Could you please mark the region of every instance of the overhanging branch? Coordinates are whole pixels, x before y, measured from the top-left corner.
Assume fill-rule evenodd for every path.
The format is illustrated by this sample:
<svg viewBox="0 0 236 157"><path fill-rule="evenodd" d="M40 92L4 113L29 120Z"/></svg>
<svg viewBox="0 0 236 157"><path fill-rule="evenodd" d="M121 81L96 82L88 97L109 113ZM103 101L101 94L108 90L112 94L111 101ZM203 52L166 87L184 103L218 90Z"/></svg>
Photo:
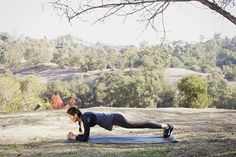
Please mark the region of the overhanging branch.
<svg viewBox="0 0 236 157"><path fill-rule="evenodd" d="M236 17L232 15L228 12L219 6L218 7L217 3L213 3L207 0L198 0L199 2L208 7L212 10L216 11L217 12L223 16L236 25Z"/></svg>
<svg viewBox="0 0 236 157"><path fill-rule="evenodd" d="M230 21L234 24L236 25L236 17L229 12L225 9L230 3L235 6L235 0L218 0L218 3L214 0L212 2L209 0L122 0L118 1L114 0L114 2L109 0L109 1L104 0L98 1L96 1L98 3L90 5L92 4L90 3L95 1L92 0L81 0L81 5L77 7L79 8L74 8L73 4L68 5L68 1L71 2L70 0L57 0L49 2L52 6L53 8L58 10L59 12L63 12L62 15L66 15L69 21L75 18L75 17L79 17L91 11L95 11L99 9L105 9L112 10L115 12L109 11L102 17L97 20L98 21L105 18L116 14L117 16L120 12L124 11L127 7L131 7L135 8L130 10L123 16L126 16L138 12L142 11L147 14L142 16L145 17L147 21L149 21L155 18L158 14L161 14L166 10L167 6L165 9L161 9L161 11L159 6L163 6L171 2L187 2L194 1L199 2L210 9L220 14ZM83 5L82 6L82 2L87 4Z"/></svg>

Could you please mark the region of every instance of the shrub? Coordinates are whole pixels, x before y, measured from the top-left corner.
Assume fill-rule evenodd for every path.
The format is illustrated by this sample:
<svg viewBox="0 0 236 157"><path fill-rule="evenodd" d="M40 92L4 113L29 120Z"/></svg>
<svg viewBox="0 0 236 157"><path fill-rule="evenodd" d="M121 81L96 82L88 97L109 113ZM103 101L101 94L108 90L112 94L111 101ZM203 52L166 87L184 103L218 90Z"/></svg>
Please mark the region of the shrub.
<svg viewBox="0 0 236 157"><path fill-rule="evenodd" d="M211 74L213 75L208 76L208 93L212 100L212 106L219 108L229 108L231 109L236 108L236 90L232 88L232 87L222 76L215 74Z"/></svg>
<svg viewBox="0 0 236 157"><path fill-rule="evenodd" d="M72 93L71 97L75 97L78 98L79 104L77 104L81 107L95 106L94 105L93 101L91 104L92 94L90 92L89 86L84 82L83 82L81 78L78 78L74 80L70 83L71 89L71 93ZM76 104L75 102L74 104Z"/></svg>
<svg viewBox="0 0 236 157"><path fill-rule="evenodd" d="M62 109L64 106L64 104L59 94L57 93L56 93L52 95L50 100L51 108L52 109Z"/></svg>
<svg viewBox="0 0 236 157"><path fill-rule="evenodd" d="M71 87L70 83L61 81L59 80L55 80L57 81L53 81L48 84L47 90L46 94L49 99L53 94L57 93L62 97L60 98L65 99L72 96L74 94L71 91Z"/></svg>
<svg viewBox="0 0 236 157"><path fill-rule="evenodd" d="M236 66L234 65L235 66L231 65L233 66L223 66L223 69L225 76L226 79L232 81L236 81Z"/></svg>
<svg viewBox="0 0 236 157"><path fill-rule="evenodd" d="M42 97L43 95L46 91L46 85L45 85L35 76L28 76L20 80L20 87L22 100L23 110L30 110L34 109L34 108L37 104L41 104L43 101Z"/></svg>
<svg viewBox="0 0 236 157"><path fill-rule="evenodd" d="M16 78L12 76L7 76L1 75L0 78L0 110L6 112L11 112L19 110L22 108L22 100L20 86L21 88L20 82L18 82Z"/></svg>
<svg viewBox="0 0 236 157"><path fill-rule="evenodd" d="M29 76L21 79L14 76L10 73L8 72L3 75L0 75L0 102L1 104L0 109L3 111L11 112L24 110L24 111L28 110L32 110L37 104L41 104L43 101L42 96L46 90L46 89L45 85L40 82L35 76Z"/></svg>
<svg viewBox="0 0 236 157"><path fill-rule="evenodd" d="M172 85L166 82L164 82L163 85L163 90L159 95L160 99L157 104L157 107L176 107L176 87L175 87Z"/></svg>
<svg viewBox="0 0 236 157"><path fill-rule="evenodd" d="M207 92L207 84L204 80L204 79L197 75L189 75L181 80L178 85L178 89L180 93L179 101L179 105L184 107L197 108L208 107L210 103Z"/></svg>

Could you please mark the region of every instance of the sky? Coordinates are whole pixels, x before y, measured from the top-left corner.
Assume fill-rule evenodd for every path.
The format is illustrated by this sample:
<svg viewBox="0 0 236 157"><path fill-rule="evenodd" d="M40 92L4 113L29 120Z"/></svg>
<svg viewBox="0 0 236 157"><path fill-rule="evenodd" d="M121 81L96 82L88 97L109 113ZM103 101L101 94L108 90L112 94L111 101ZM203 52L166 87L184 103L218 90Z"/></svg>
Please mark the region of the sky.
<svg viewBox="0 0 236 157"><path fill-rule="evenodd" d="M104 23L98 23L94 25L86 22L82 22L77 19L73 19L71 25L65 18L61 18L50 8L43 9L42 6L46 0L0 0L0 32L6 32L18 36L22 35L34 38L42 38L46 36L49 39L54 39L59 36L69 34L85 41L93 43L99 42L116 45L138 45L144 41L150 44L157 44L163 41L163 30L157 18L157 32L151 29L144 30L146 26L135 18L137 17L130 17L123 23L123 19L115 17L109 19ZM199 42L201 34L205 39L209 39L213 37L215 33L220 33L222 37L227 37L231 38L236 35L236 26L222 16L208 9L202 5L197 3L171 3L171 4L164 13L164 21L166 34L165 37L165 41L181 40L191 42ZM233 16L236 16L236 7L232 9Z"/></svg>

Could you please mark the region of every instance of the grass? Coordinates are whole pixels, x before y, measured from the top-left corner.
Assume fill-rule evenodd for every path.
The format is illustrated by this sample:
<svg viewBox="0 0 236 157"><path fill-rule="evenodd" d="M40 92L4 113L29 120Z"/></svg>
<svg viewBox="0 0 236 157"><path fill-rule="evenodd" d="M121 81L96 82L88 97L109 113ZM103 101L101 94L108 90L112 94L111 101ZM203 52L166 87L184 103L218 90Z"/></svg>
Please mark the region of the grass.
<svg viewBox="0 0 236 157"><path fill-rule="evenodd" d="M19 145L11 144L5 144L0 145L0 156L14 156L37 157L55 157L53 156L64 157L68 156L77 157L139 157L165 157L173 156L178 157L201 156L221 156L230 157L236 155L235 147L236 141L231 139L213 140L205 140L201 138L197 139L182 141L178 143L168 144L138 144L101 144L79 143L65 143L61 141L51 141L43 142L28 144L17 144Z"/></svg>
<svg viewBox="0 0 236 157"><path fill-rule="evenodd" d="M119 112L132 117L138 117L142 116L143 119L151 119L156 121L169 122L175 125L174 135L179 142L175 143L155 144L103 144L81 143L64 143L63 140L66 133L71 130L78 131L77 126L64 120L66 119L63 111L44 112L24 113L20 113L12 116L7 114L9 121L3 118L7 115L0 115L0 124L7 125L4 127L0 125L0 157L16 156L33 157L65 157L69 156L76 157L154 157L162 156L167 157L182 157L197 156L205 157L212 156L217 157L221 156L228 157L236 156L236 138L235 134L236 126L236 110L208 109L184 109L178 108L156 109L144 109L100 108L89 108L88 111L115 112ZM154 134L158 135L162 132L157 132L150 129L132 130L132 131L115 127L113 133L120 135ZM91 131L91 135L102 135L111 133L103 130L98 127L94 127ZM34 123L34 119L37 119L41 116L40 123ZM28 141L25 139L30 139L34 137L37 139ZM13 144L21 141L25 144ZM31 125L24 125L26 121ZM18 126L14 124L20 122Z"/></svg>
<svg viewBox="0 0 236 157"><path fill-rule="evenodd" d="M163 148L159 148L155 146L135 145L114 145L94 144L80 143L68 144L55 142L51 142L51 144L49 143L26 144L18 145L0 145L0 156L27 156L42 157L61 156L65 156L82 157L86 156L93 157L119 157L123 156L136 157L149 157L156 156L154 157L164 156L166 155L165 151Z"/></svg>
<svg viewBox="0 0 236 157"><path fill-rule="evenodd" d="M146 148L140 148L136 150L133 150L125 152L126 155L130 157L149 157L153 156L158 157L165 156L166 154L164 150L160 148L150 147Z"/></svg>

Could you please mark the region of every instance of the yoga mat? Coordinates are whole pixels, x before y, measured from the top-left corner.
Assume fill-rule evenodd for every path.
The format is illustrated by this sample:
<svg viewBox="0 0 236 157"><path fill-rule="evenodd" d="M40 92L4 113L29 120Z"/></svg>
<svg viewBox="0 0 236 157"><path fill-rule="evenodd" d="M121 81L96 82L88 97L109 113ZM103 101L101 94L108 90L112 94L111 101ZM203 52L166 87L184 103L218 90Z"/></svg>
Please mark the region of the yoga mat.
<svg viewBox="0 0 236 157"><path fill-rule="evenodd" d="M172 134L169 138L163 138L163 136L156 136L140 135L126 136L114 135L112 136L90 136L89 140L86 142L91 143L106 144L148 144L157 143L155 144L162 143L167 143L167 142L171 143L178 142ZM80 142L82 141L70 140L65 140L65 142L73 143L74 142Z"/></svg>

